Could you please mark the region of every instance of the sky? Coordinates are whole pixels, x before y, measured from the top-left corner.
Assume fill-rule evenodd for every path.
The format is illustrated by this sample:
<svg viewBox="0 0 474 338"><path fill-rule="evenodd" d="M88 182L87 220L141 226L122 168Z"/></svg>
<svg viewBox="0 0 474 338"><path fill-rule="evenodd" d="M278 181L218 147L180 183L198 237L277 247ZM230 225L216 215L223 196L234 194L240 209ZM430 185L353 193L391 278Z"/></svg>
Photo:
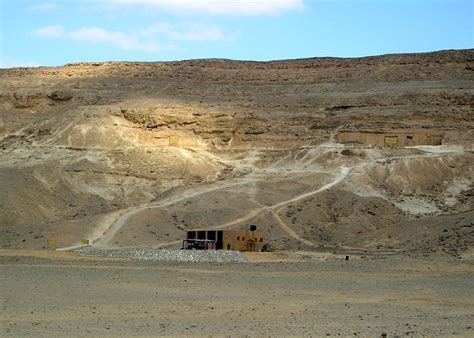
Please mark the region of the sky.
<svg viewBox="0 0 474 338"><path fill-rule="evenodd" d="M450 49L466 49L474 47L474 0L219 0L64 0L60 1L0 0L0 68L23 66L53 66L79 62L122 61L165 61L204 58L225 58L243 60L269 60L314 57L355 57L393 53L423 52Z"/></svg>

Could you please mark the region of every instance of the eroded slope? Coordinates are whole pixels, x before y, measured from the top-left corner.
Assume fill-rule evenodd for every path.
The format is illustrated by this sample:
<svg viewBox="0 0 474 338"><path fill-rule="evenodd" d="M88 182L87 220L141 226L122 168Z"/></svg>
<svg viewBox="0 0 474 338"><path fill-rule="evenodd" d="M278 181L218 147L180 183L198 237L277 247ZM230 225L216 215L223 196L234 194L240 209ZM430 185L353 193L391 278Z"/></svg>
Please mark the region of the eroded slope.
<svg viewBox="0 0 474 338"><path fill-rule="evenodd" d="M277 249L334 250L417 253L447 252L455 254L472 249L473 203L473 50L421 54L393 55L356 59L313 59L278 61L265 63L222 60L200 60L160 63L91 63L68 65L63 67L1 70L2 84L0 95L0 224L3 247L43 248L46 238L55 238L62 247L77 244L83 238L91 238L100 246L153 246L176 245L187 229L198 226L221 227L244 227L251 222L257 223L268 235L269 243ZM359 130L423 130L443 135L442 146L393 149L335 143L335 137L340 129Z"/></svg>

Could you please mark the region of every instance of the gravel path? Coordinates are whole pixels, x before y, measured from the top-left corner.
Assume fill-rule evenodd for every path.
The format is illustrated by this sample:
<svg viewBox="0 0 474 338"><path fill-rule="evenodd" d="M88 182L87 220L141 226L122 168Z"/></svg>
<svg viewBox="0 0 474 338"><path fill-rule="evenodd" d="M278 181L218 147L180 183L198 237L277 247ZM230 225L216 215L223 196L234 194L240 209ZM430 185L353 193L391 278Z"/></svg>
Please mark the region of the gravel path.
<svg viewBox="0 0 474 338"><path fill-rule="evenodd" d="M204 263L218 263L222 264L229 263L244 263L248 261L242 253L237 251L226 251L222 250L212 251L183 250L163 249L122 248L120 249L99 249L91 247L84 247L74 251L76 255L81 256L106 257L142 260L146 261L177 262Z"/></svg>

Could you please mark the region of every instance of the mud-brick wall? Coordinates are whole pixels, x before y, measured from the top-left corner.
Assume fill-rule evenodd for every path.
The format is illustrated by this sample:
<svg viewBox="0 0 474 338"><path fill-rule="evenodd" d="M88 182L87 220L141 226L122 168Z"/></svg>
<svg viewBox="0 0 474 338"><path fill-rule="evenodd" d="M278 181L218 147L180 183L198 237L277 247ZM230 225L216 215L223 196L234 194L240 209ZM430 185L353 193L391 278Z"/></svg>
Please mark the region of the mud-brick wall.
<svg viewBox="0 0 474 338"><path fill-rule="evenodd" d="M261 251L264 245L263 236L263 232L244 230L224 230L223 237L223 248L226 249L241 251Z"/></svg>
<svg viewBox="0 0 474 338"><path fill-rule="evenodd" d="M180 131L171 131L169 132L162 132L154 134L154 145L157 146L168 147L168 146L184 148L202 148L206 145L195 135Z"/></svg>
<svg viewBox="0 0 474 338"><path fill-rule="evenodd" d="M337 142L345 144L373 147L401 147L419 145L442 145L443 134L439 132L419 131L409 131L405 130L399 131L395 130L385 131L367 131L341 130L336 136Z"/></svg>

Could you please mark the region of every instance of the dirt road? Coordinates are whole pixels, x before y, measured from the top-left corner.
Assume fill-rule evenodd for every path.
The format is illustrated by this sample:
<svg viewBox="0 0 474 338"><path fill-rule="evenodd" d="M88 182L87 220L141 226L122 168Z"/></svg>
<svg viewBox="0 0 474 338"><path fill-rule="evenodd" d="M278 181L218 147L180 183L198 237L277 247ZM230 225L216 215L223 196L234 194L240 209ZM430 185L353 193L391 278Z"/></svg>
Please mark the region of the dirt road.
<svg viewBox="0 0 474 338"><path fill-rule="evenodd" d="M328 170L317 166L313 166L315 159L331 150L338 149L342 147L331 140L314 147L307 146L279 160L264 168L256 168L253 163L259 155L251 151L245 159L233 161L222 159L214 155L212 159L218 162L224 162L228 165L247 171L247 175L223 182L217 181L211 184L192 190L185 190L176 195L156 203L151 203L124 210L108 224L102 224L103 235L98 231L91 239L96 247L113 247L113 241L118 232L127 224L132 217L146 210L165 208L180 201L206 197L217 191L231 191L237 187L243 187L249 184L271 180L273 175L277 172L289 173L304 172L315 174L327 174ZM406 155L395 157L386 157L364 160L351 166L341 165L334 171L330 181L309 191L305 191L270 205L262 206L249 210L244 216L240 215L229 221L213 226L213 228L226 228L253 219L262 212L270 212L282 230L292 238L310 247L315 247L315 244L297 234L279 215L285 207L310 197L334 187L347 178L354 169L361 169L385 161L397 159L406 160L442 156L443 152L439 153L425 153L413 155ZM157 247L176 245L179 241L174 240L167 243L160 243ZM64 249L80 247L81 243ZM292 160L286 164L287 159ZM291 181L291 176L286 178Z"/></svg>

